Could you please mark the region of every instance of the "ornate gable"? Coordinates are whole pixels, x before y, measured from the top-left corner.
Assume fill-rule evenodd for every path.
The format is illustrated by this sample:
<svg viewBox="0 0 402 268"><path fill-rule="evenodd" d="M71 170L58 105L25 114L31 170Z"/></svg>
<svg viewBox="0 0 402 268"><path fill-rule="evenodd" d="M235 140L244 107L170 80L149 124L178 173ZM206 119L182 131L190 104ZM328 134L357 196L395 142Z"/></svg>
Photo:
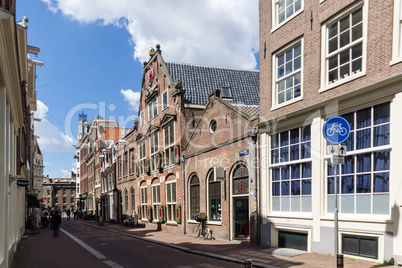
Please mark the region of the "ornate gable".
<svg viewBox="0 0 402 268"><path fill-rule="evenodd" d="M164 126L169 123L176 120L176 115L174 114L170 114L166 113L161 120L160 125L160 126Z"/></svg>

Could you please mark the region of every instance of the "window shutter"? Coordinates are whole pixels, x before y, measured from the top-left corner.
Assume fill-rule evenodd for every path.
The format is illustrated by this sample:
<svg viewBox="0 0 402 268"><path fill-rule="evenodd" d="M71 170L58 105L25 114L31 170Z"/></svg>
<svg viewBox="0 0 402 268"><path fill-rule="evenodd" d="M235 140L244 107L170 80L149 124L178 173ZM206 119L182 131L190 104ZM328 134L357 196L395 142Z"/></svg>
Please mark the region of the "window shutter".
<svg viewBox="0 0 402 268"><path fill-rule="evenodd" d="M177 144L173 146L174 159L174 163L177 165L181 164L180 163L180 146Z"/></svg>
<svg viewBox="0 0 402 268"><path fill-rule="evenodd" d="M175 213L174 218L175 216L175 220L179 225L181 222L181 205L177 204L175 206Z"/></svg>
<svg viewBox="0 0 402 268"><path fill-rule="evenodd" d="M167 220L166 209L166 205L162 205L161 208L162 206L163 218L163 222L166 222Z"/></svg>
<svg viewBox="0 0 402 268"><path fill-rule="evenodd" d="M139 174L139 163L136 163L135 166L136 175L138 178Z"/></svg>
<svg viewBox="0 0 402 268"><path fill-rule="evenodd" d="M152 207L148 205L147 206L147 215L146 216L149 222L150 221L151 223L152 219Z"/></svg>
<svg viewBox="0 0 402 268"><path fill-rule="evenodd" d="M144 160L145 168L145 172L148 173L149 173L150 169L149 162L150 164L149 158L147 158Z"/></svg>
<svg viewBox="0 0 402 268"><path fill-rule="evenodd" d="M161 158L161 162L160 167L162 170L165 166L165 162L166 164L165 159L165 151L161 151L160 154Z"/></svg>
<svg viewBox="0 0 402 268"><path fill-rule="evenodd" d="M161 152L157 152L159 153L156 153L155 158L156 156L156 168L159 169L161 168Z"/></svg>
<svg viewBox="0 0 402 268"><path fill-rule="evenodd" d="M164 220L164 211L163 207L165 206L162 205L158 205L158 218L159 222L163 222Z"/></svg>
<svg viewBox="0 0 402 268"><path fill-rule="evenodd" d="M137 206L138 214L141 219L141 206Z"/></svg>

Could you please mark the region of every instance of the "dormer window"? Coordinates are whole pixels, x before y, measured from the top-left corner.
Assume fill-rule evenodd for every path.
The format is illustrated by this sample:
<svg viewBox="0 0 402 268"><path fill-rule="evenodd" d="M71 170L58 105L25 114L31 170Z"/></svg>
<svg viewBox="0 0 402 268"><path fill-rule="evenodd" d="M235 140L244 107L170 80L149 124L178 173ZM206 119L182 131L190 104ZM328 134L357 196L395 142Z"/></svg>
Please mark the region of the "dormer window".
<svg viewBox="0 0 402 268"><path fill-rule="evenodd" d="M230 87L221 87L221 94L222 98L232 98L231 90Z"/></svg>

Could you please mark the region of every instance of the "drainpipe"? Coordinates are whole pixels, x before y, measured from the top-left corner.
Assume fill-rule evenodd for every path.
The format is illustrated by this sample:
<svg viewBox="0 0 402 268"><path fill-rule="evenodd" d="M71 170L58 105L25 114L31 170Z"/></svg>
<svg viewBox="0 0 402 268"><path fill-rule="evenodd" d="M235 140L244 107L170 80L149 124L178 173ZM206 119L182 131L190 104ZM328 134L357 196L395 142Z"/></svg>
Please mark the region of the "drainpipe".
<svg viewBox="0 0 402 268"><path fill-rule="evenodd" d="M186 217L185 200L185 194L186 190L185 179L185 158L183 153L181 160L182 162L182 179L183 197L183 233L186 234Z"/></svg>
<svg viewBox="0 0 402 268"><path fill-rule="evenodd" d="M254 167L254 179L255 183L254 198L254 224L253 222L254 228L254 232L255 232L253 244L258 245L258 194L258 184L257 173L258 169L257 166L258 162L257 161L257 141L258 135L256 127L253 127L250 136L252 140L254 149L254 159L253 163Z"/></svg>

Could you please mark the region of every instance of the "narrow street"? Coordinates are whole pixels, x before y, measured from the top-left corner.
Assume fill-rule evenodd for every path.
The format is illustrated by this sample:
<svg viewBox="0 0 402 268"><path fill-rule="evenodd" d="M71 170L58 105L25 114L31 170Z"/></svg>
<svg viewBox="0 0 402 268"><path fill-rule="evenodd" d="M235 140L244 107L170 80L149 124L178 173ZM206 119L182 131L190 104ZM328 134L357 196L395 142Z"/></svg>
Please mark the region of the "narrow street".
<svg viewBox="0 0 402 268"><path fill-rule="evenodd" d="M22 245L17 255L15 263L15 267L48 267L52 266L67 267L67 266L82 267L161 267L244 267L244 265L224 261L193 254L126 236L118 233L110 232L83 224L81 221L67 221L63 219L61 230L59 237L53 237L53 232L49 229L39 229L40 233L29 237L33 239L22 240ZM94 250L89 251L81 245L84 243ZM70 236L74 237L80 241L74 241Z"/></svg>

